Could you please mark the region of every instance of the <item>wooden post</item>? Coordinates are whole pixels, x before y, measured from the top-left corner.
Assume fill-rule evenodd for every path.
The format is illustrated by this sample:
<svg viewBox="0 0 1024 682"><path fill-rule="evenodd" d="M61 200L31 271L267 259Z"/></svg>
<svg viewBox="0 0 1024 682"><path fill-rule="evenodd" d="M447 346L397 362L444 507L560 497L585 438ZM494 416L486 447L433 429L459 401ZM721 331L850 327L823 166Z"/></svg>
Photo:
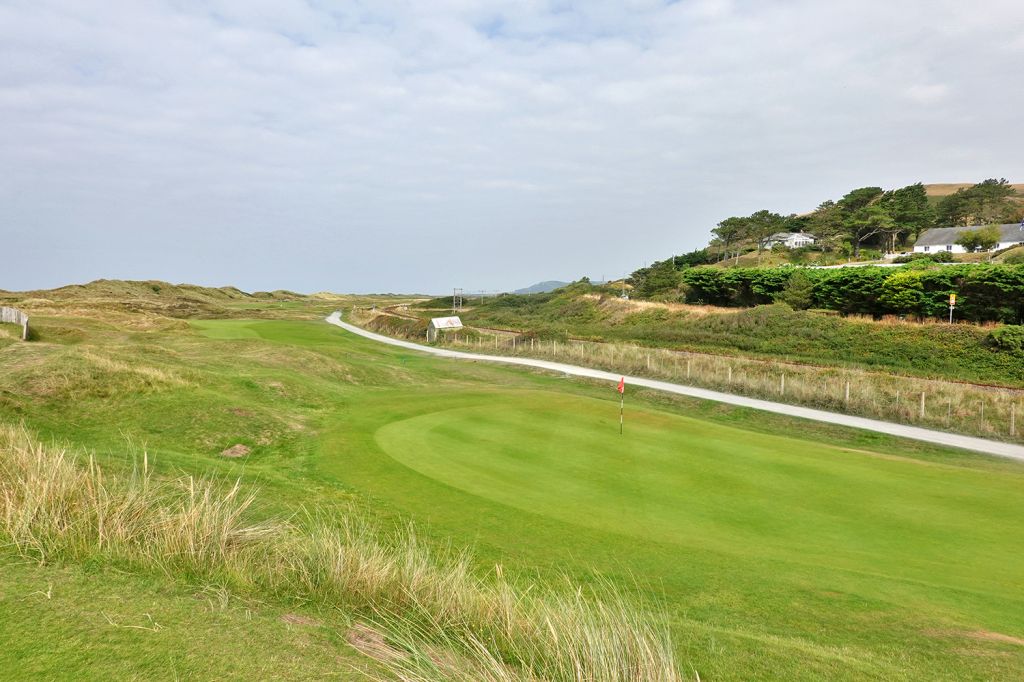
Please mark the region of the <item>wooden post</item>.
<svg viewBox="0 0 1024 682"><path fill-rule="evenodd" d="M1016 435L1015 420L1015 403L1011 403L1010 408L1010 436L1013 437Z"/></svg>
<svg viewBox="0 0 1024 682"><path fill-rule="evenodd" d="M845 392L844 401L848 404L850 400L850 382L846 380L845 388Z"/></svg>
<svg viewBox="0 0 1024 682"><path fill-rule="evenodd" d="M733 371L731 366L732 365L728 366L728 383L730 383L731 385Z"/></svg>
<svg viewBox="0 0 1024 682"><path fill-rule="evenodd" d="M782 373L780 383L780 395L785 396L786 375Z"/></svg>
<svg viewBox="0 0 1024 682"><path fill-rule="evenodd" d="M647 354L646 359L646 367L648 371L651 369L651 361L650 354Z"/></svg>
<svg viewBox="0 0 1024 682"><path fill-rule="evenodd" d="M514 335L512 338L512 348L514 352L516 349L516 338Z"/></svg>
<svg viewBox="0 0 1024 682"><path fill-rule="evenodd" d="M686 372L686 376L689 381L691 374L691 359L687 357Z"/></svg>
<svg viewBox="0 0 1024 682"><path fill-rule="evenodd" d="M923 390L920 397L920 406L919 415L922 420L925 416L925 408L926 394Z"/></svg>
<svg viewBox="0 0 1024 682"><path fill-rule="evenodd" d="M949 427L951 420L951 413L952 403L951 399L948 399L947 409L947 413L946 426Z"/></svg>

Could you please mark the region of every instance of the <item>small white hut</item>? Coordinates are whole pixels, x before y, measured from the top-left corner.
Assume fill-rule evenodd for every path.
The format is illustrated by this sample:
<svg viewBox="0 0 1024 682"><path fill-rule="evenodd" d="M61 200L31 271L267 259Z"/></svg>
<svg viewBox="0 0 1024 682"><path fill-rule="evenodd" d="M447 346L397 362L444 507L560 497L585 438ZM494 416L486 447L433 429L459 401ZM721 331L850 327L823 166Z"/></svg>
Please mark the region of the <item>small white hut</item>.
<svg viewBox="0 0 1024 682"><path fill-rule="evenodd" d="M427 329L427 341L432 342L437 340L439 332L456 330L461 329L463 325L459 317L455 316L448 317L432 318Z"/></svg>

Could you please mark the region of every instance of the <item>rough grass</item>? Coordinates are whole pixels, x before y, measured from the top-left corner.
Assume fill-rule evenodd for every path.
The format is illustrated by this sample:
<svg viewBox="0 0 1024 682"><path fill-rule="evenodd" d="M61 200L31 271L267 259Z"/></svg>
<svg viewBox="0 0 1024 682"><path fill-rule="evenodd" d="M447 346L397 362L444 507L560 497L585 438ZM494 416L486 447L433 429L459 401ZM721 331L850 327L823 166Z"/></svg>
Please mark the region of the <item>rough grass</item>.
<svg viewBox="0 0 1024 682"><path fill-rule="evenodd" d="M127 476L108 475L91 459L83 459L65 449L43 445L22 428L4 426L0 428L0 534L22 555L42 562L102 560L133 568L217 583L242 593L270 595L279 600L312 601L342 606L364 614L386 635L389 654L379 656L381 664L399 679L635 681L678 679L671 645L661 619L643 613L610 590L597 594L575 590L524 591L499 576L486 580L474 575L467 554L434 554L409 530L384 540L380 530L353 517L254 520L251 510L257 493L215 480L187 477L165 480L152 476L145 456Z"/></svg>
<svg viewBox="0 0 1024 682"><path fill-rule="evenodd" d="M847 318L815 311L795 311L783 306L760 306L756 308L727 311L656 306L636 311L618 299L593 295L576 288L553 293L524 296L509 295L490 299L461 313L466 325L507 329L544 338L575 338L592 341L615 341L662 348L795 361L825 365L882 370L935 379L951 379L1024 387L1024 363L1012 355L998 352L986 341L991 328L966 324L922 324L893 320L876 321L862 318Z"/></svg>

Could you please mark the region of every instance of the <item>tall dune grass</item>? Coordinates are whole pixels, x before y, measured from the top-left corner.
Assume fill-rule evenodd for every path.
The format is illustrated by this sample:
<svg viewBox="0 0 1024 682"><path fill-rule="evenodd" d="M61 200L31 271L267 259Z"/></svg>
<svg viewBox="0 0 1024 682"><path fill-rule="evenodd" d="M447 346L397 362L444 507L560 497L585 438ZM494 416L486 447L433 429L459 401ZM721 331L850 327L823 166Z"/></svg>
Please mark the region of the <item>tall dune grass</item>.
<svg viewBox="0 0 1024 682"><path fill-rule="evenodd" d="M622 343L602 343L578 340L540 339L529 335L493 334L469 330L441 337L440 344L454 349L549 359L638 376L643 376L776 401L1013 442L1024 442L1024 390L905 376L884 372L669 350ZM386 328L389 318L376 324L378 329ZM389 331L401 337L400 328Z"/></svg>
<svg viewBox="0 0 1024 682"><path fill-rule="evenodd" d="M410 529L387 533L356 515L297 514L293 519L258 520L253 509L258 494L216 479L187 477L164 479L153 476L145 456L127 473L113 475L67 448L43 444L21 427L0 426L0 538L22 555L41 561L103 560L139 570L153 570L238 591L286 601L315 602L345 608L383 635L375 656L388 678L404 680L530 680L615 682L678 681L672 646L662 618L638 607L607 586L587 590L567 585L525 589L500 575L480 577L468 555L453 550L433 551Z"/></svg>

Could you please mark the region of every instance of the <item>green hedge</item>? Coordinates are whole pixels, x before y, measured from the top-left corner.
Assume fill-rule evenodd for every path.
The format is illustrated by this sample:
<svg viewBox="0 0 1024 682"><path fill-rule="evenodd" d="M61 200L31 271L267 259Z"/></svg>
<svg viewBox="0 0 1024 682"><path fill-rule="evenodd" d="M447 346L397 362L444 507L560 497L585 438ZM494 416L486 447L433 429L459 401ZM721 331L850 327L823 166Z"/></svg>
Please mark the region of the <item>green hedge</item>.
<svg viewBox="0 0 1024 682"><path fill-rule="evenodd" d="M980 322L989 321L1017 324L1024 322L1024 265L990 265L970 264L930 267L911 264L899 268L861 267L801 270L813 280L812 295L814 307L839 311L844 314L887 315L908 315L918 317L945 317L948 313L948 299L951 292L958 295L956 314L958 319ZM684 270L680 277L687 288L687 302L726 306L748 306L771 303L781 296L796 268L788 266L775 268L725 268L701 267Z"/></svg>

